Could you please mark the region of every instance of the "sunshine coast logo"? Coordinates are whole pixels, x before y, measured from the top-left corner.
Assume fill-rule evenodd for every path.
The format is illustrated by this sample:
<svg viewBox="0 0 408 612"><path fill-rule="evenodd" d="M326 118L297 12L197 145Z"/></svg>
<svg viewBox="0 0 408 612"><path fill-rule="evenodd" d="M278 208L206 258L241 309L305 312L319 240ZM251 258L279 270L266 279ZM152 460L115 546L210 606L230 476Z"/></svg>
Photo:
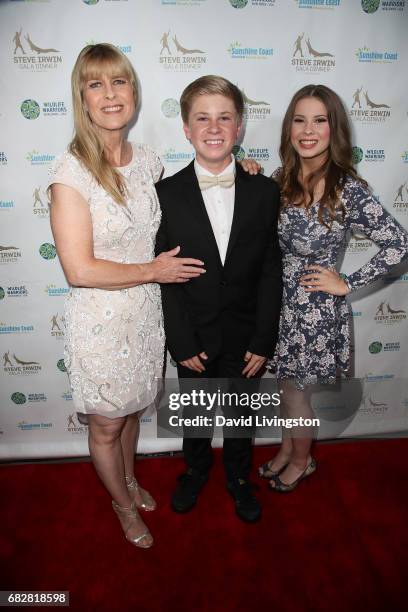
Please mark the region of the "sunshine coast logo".
<svg viewBox="0 0 408 612"><path fill-rule="evenodd" d="M41 153L36 150L31 151L26 154L26 159L30 164L32 166L44 165L48 165L55 159L55 155L45 153Z"/></svg>
<svg viewBox="0 0 408 612"><path fill-rule="evenodd" d="M246 60L250 59L257 60L264 60L269 59L273 56L274 50L270 47L252 47L244 46L241 42L236 41L231 43L227 49L227 51L231 59L242 59Z"/></svg>
<svg viewBox="0 0 408 612"><path fill-rule="evenodd" d="M190 152L182 151L178 151L173 148L169 148L164 150L161 157L165 163L181 163L185 164L186 162L190 162L194 157L194 153Z"/></svg>
<svg viewBox="0 0 408 612"><path fill-rule="evenodd" d="M161 110L163 114L166 118L176 118L180 113L180 105L177 99L172 98L168 98L163 101L161 106Z"/></svg>
<svg viewBox="0 0 408 612"><path fill-rule="evenodd" d="M56 255L56 249L54 245L50 243L43 243L39 248L39 253L43 259L48 260L50 260L55 259Z"/></svg>
<svg viewBox="0 0 408 612"><path fill-rule="evenodd" d="M395 212L407 214L408 212L408 191L407 180L405 182L399 185L396 191L394 198L393 204L393 208Z"/></svg>
<svg viewBox="0 0 408 612"><path fill-rule="evenodd" d="M171 29L163 33L160 42L161 47L159 57L159 62L165 70L169 70L183 72L200 70L205 65L207 60L206 56L206 52L198 48L192 48L184 46L180 41L176 33L171 33Z"/></svg>
<svg viewBox="0 0 408 612"><path fill-rule="evenodd" d="M304 9L333 9L340 6L342 0L295 0L299 8Z"/></svg>
<svg viewBox="0 0 408 612"><path fill-rule="evenodd" d="M305 37L305 32L299 34L294 43L294 50L292 56L291 64L297 71L313 73L329 72L335 68L336 64L335 56L331 53L318 51L312 46L309 36Z"/></svg>
<svg viewBox="0 0 408 612"><path fill-rule="evenodd" d="M22 257L21 250L17 246L13 245L0 245L0 264L4 264L19 263Z"/></svg>
<svg viewBox="0 0 408 612"><path fill-rule="evenodd" d="M15 375L23 375L21 376L34 375L41 373L42 368L39 362L35 361L31 361L23 360L14 353L11 356L10 351L6 351L3 355L3 369L6 374L14 376Z"/></svg>
<svg viewBox="0 0 408 612"><path fill-rule="evenodd" d="M52 338L53 336L56 340L60 340L64 338L64 333L63 329L65 324L65 320L63 316L59 316L57 312L56 314L51 317L50 321L51 327L50 331Z"/></svg>
<svg viewBox="0 0 408 612"><path fill-rule="evenodd" d="M201 6L208 0L161 0L161 5L164 6L175 6L180 7Z"/></svg>
<svg viewBox="0 0 408 612"><path fill-rule="evenodd" d="M0 151L0 165L2 166L6 166L8 162L8 160L5 152L4 151Z"/></svg>
<svg viewBox="0 0 408 612"><path fill-rule="evenodd" d="M20 107L21 113L24 118L31 120L36 119L40 116L41 110L44 117L66 116L67 112L67 109L63 101L51 101L43 102L41 108L37 101L30 99L26 99L21 103Z"/></svg>
<svg viewBox="0 0 408 612"><path fill-rule="evenodd" d="M14 208L14 204L15 205L13 200L0 200L0 211L5 210L10 210Z"/></svg>
<svg viewBox="0 0 408 612"><path fill-rule="evenodd" d="M262 99L255 99L249 96L245 93L244 89L240 89L242 94L244 102L244 119L248 122L262 121L270 118L271 110L270 103Z"/></svg>
<svg viewBox="0 0 408 612"><path fill-rule="evenodd" d="M0 322L0 335L11 334L21 334L30 333L35 330L33 324L28 324L10 325Z"/></svg>
<svg viewBox="0 0 408 612"><path fill-rule="evenodd" d="M55 69L62 65L63 59L61 52L57 48L40 46L32 40L30 33L24 33L21 27L20 30L16 31L12 39L13 47L13 54L12 56L13 62L19 69L40 72Z"/></svg>
<svg viewBox="0 0 408 612"><path fill-rule="evenodd" d="M368 14L372 14L376 12L380 8L385 11L403 11L406 5L406 0L361 0L361 5L364 12Z"/></svg>
<svg viewBox="0 0 408 612"><path fill-rule="evenodd" d="M370 50L367 46L357 49L355 55L359 62L366 63L390 63L394 62L398 60L398 53L394 51L382 51L382 52Z"/></svg>
<svg viewBox="0 0 408 612"><path fill-rule="evenodd" d="M80 423L75 412L73 413L68 415L67 418L67 431L72 434L76 435L81 434L87 434L88 432L88 427Z"/></svg>
<svg viewBox="0 0 408 612"><path fill-rule="evenodd" d="M68 391L63 392L60 397L65 401L72 401L72 393L69 389Z"/></svg>
<svg viewBox="0 0 408 612"><path fill-rule="evenodd" d="M33 204L32 211L35 217L41 219L48 219L49 215L49 201L46 192L42 191L41 185L37 187L35 187L32 196L33 200Z"/></svg>
<svg viewBox="0 0 408 612"><path fill-rule="evenodd" d="M408 273L404 273L400 275L396 275L390 274L383 278L385 284L403 283L408 282Z"/></svg>
<svg viewBox="0 0 408 612"><path fill-rule="evenodd" d="M369 123L382 123L387 121L391 116L391 107L387 104L377 101L373 101L370 97L367 89L362 86L356 89L352 95L352 104L349 109L349 113L352 120L356 122Z"/></svg>
<svg viewBox="0 0 408 612"><path fill-rule="evenodd" d="M29 393L26 395L21 392L13 392L10 398L15 405L22 405L28 402L29 404L46 402L47 400L45 393Z"/></svg>
<svg viewBox="0 0 408 612"><path fill-rule="evenodd" d="M36 423L29 423L25 421L21 421L17 424L17 428L21 430L22 431L28 431L44 429L49 429L53 427L53 423L52 422L44 423L46 422Z"/></svg>
<svg viewBox="0 0 408 612"><path fill-rule="evenodd" d="M69 293L70 290L69 287L58 287L54 284L50 284L45 287L44 291L47 293L48 297L59 297L64 296Z"/></svg>
<svg viewBox="0 0 408 612"><path fill-rule="evenodd" d="M406 312L404 309L391 307L389 301L383 301L379 303L376 309L376 312L374 316L374 320L377 324L394 325L406 321Z"/></svg>
<svg viewBox="0 0 408 612"><path fill-rule="evenodd" d="M402 158L403 163L408 163L408 151L404 151L401 155L401 160Z"/></svg>

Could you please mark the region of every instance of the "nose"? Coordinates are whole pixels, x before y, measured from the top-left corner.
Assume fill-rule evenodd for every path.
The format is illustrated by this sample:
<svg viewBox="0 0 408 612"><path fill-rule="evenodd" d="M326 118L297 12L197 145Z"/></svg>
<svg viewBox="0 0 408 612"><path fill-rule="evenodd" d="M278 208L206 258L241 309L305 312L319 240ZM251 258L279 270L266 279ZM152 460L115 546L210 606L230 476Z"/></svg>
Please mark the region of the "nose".
<svg viewBox="0 0 408 612"><path fill-rule="evenodd" d="M115 93L110 82L105 85L105 96L107 99L111 99L114 97Z"/></svg>
<svg viewBox="0 0 408 612"><path fill-rule="evenodd" d="M314 131L313 122L314 121L309 121L305 123L304 132L308 134L312 133Z"/></svg>
<svg viewBox="0 0 408 612"><path fill-rule="evenodd" d="M208 127L208 130L212 132L210 133L215 133L219 131L220 128L219 127L217 120L213 119L210 119Z"/></svg>

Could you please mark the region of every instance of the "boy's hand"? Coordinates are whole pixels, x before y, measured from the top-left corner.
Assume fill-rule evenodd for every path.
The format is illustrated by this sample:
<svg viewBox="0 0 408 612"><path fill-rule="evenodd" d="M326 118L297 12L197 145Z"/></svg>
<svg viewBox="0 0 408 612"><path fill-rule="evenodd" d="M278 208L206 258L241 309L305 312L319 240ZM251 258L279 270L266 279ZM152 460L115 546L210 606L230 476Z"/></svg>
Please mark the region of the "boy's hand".
<svg viewBox="0 0 408 612"><path fill-rule="evenodd" d="M205 371L205 368L201 360L202 359L206 360L208 357L205 352L201 352L200 354L192 357L186 360L179 362L182 366L197 372L201 373Z"/></svg>
<svg viewBox="0 0 408 612"><path fill-rule="evenodd" d="M238 161L242 167L245 172L249 172L250 175L255 175L262 172L263 170L262 166L252 159L248 159L246 158L241 161Z"/></svg>
<svg viewBox="0 0 408 612"><path fill-rule="evenodd" d="M245 367L242 372L242 374L249 378L255 375L260 369L266 361L266 357L260 356L247 351L245 355L244 359L247 363Z"/></svg>

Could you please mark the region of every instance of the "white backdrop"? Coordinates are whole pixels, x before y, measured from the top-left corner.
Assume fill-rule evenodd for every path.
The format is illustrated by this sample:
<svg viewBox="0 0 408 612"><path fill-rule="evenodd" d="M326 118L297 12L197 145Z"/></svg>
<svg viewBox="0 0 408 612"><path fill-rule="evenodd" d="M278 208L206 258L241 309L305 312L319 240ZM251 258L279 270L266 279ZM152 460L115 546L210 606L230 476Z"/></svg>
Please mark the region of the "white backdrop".
<svg viewBox="0 0 408 612"><path fill-rule="evenodd" d="M356 164L388 210L407 228L408 224L408 115L406 83L408 6L402 0L73 0L13 0L0 2L0 337L1 349L0 458L69 456L87 454L87 431L77 420L62 359L63 303L67 286L57 258L50 228L45 188L49 162L66 147L72 135L70 74L79 49L91 42L112 42L126 53L137 70L142 86L142 108L136 125L131 132L131 139L151 144L161 154L168 176L182 168L192 157L192 149L182 133L178 102L182 89L197 76L213 73L225 76L242 88L247 100L247 125L238 154L259 159L268 175L280 164L277 152L282 117L293 92L306 83L324 83L336 90L343 98L353 122ZM392 278L352 300L355 335L355 371L364 381L363 399L357 414L342 435L405 430L408 399L405 377L408 350L407 333L406 269L400 268ZM353 236L346 247L342 270L347 273L358 268L376 252L376 247L362 236ZM150 452L180 448L180 440L157 440L154 420L144 421L139 451ZM323 403L328 409L337 402L329 392ZM167 374L174 375L171 365Z"/></svg>

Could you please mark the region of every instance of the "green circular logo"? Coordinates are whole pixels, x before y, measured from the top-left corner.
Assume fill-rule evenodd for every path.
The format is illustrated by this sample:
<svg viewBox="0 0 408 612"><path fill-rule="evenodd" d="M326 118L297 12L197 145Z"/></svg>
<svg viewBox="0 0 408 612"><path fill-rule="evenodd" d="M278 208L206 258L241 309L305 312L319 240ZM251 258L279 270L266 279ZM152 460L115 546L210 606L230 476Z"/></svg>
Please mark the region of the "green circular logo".
<svg viewBox="0 0 408 612"><path fill-rule="evenodd" d="M360 147L354 146L352 149L352 161L353 165L355 165L361 162L363 158L363 151Z"/></svg>
<svg viewBox="0 0 408 612"><path fill-rule="evenodd" d="M362 0L361 3L363 11L369 14L373 13L377 11L380 5L380 0Z"/></svg>
<svg viewBox="0 0 408 612"><path fill-rule="evenodd" d="M378 354L382 349L383 344L379 341L373 341L369 346L369 352L372 354Z"/></svg>
<svg viewBox="0 0 408 612"><path fill-rule="evenodd" d="M23 393L19 392L14 392L11 396L11 400L16 404L20 405L26 403L26 397Z"/></svg>
<svg viewBox="0 0 408 612"><path fill-rule="evenodd" d="M0 300L4 299L5 295L4 289L1 286L0 288Z"/></svg>
<svg viewBox="0 0 408 612"><path fill-rule="evenodd" d="M96 4L100 1L98 0L83 0L84 3L91 6Z"/></svg>
<svg viewBox="0 0 408 612"><path fill-rule="evenodd" d="M240 161L244 159L245 157L245 151L241 146L237 145L235 145L232 150L232 154L233 154L236 160Z"/></svg>
<svg viewBox="0 0 408 612"><path fill-rule="evenodd" d="M39 249L40 256L47 260L54 259L56 256L56 249L54 245L50 243L43 243Z"/></svg>
<svg viewBox="0 0 408 612"><path fill-rule="evenodd" d="M248 0L230 0L230 3L233 8L240 9L244 8L247 4L248 2Z"/></svg>
<svg viewBox="0 0 408 612"><path fill-rule="evenodd" d="M174 118L178 116L180 112L180 106L179 102L175 99L171 98L164 100L161 106L161 109L164 116L168 118Z"/></svg>
<svg viewBox="0 0 408 612"><path fill-rule="evenodd" d="M25 118L30 120L38 118L40 114L40 105L34 100L28 99L23 101L20 108L22 114Z"/></svg>
<svg viewBox="0 0 408 612"><path fill-rule="evenodd" d="M57 368L62 372L67 372L65 364L64 359L59 359L57 363Z"/></svg>

